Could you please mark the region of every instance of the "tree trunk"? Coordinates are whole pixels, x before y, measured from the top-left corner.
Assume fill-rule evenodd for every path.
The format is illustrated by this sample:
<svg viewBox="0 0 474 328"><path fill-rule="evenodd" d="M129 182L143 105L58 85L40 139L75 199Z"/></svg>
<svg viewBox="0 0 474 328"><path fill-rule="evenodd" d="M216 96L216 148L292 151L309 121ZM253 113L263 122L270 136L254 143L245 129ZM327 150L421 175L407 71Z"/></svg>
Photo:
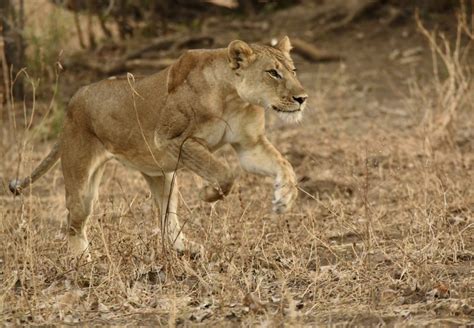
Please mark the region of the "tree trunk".
<svg viewBox="0 0 474 328"><path fill-rule="evenodd" d="M24 1L20 0L18 10L15 9L11 1L12 0L0 0L0 12L2 32L2 36L4 44L3 50L5 55L4 60L7 62L2 64L3 68L3 75L8 74L2 78L5 85L5 92L9 94L5 96L10 97L9 93L12 92L14 99L23 99L24 93L23 79L20 77L16 78L18 73L24 66L24 41L23 37L24 19Z"/></svg>
<svg viewBox="0 0 474 328"><path fill-rule="evenodd" d="M239 6L243 11L246 15L250 16L254 16L256 12L254 5L252 1L253 0L238 0Z"/></svg>

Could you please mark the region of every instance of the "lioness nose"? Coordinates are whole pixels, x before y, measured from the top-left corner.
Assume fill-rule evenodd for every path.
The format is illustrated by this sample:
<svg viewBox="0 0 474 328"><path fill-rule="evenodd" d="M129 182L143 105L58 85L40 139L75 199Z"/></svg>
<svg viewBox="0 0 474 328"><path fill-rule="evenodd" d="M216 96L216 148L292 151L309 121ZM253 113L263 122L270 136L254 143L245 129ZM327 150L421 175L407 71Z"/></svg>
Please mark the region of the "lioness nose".
<svg viewBox="0 0 474 328"><path fill-rule="evenodd" d="M293 96L293 100L294 100L300 104L300 105L304 103L308 97L307 95L301 95L299 96Z"/></svg>

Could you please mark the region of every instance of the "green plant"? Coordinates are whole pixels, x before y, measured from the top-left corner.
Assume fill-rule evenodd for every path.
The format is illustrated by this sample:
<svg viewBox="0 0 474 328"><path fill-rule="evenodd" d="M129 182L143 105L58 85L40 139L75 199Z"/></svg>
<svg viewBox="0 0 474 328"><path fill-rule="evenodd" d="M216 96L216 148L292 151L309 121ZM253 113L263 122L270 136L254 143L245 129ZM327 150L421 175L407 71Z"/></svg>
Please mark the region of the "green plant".
<svg viewBox="0 0 474 328"><path fill-rule="evenodd" d="M45 18L44 26L41 28L34 27L26 30L26 41L28 46L27 53L27 64L28 70L32 76L49 81L55 77L55 69L54 67L63 48L68 35L67 30L68 22L62 10L58 8L53 8Z"/></svg>

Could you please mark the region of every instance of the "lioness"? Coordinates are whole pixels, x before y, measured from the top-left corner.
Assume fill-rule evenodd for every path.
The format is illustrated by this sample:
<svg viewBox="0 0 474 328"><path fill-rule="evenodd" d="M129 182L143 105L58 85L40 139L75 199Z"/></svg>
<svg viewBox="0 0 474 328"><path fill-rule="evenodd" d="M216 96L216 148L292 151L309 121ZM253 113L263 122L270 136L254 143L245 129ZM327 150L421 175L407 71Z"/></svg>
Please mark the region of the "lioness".
<svg viewBox="0 0 474 328"><path fill-rule="evenodd" d="M290 54L291 44L286 36L274 47L248 43L238 40L233 41L224 49L187 51L174 64L158 73L136 81L132 79L108 79L81 88L70 100L64 122L61 139L28 178L10 181L11 192L19 193L45 173L61 158L68 213L69 249L75 255L88 254L88 241L86 235L86 223L98 194L98 189L106 161L114 158L127 166L139 170L147 182L161 213L162 222L166 222L167 235L177 250L199 252L201 246L185 238L177 218L178 194L177 181L173 173L180 167L186 167L210 183L200 190L201 200L212 202L222 198L230 192L234 179L234 173L211 153L225 144L231 144L239 156L241 165L246 171L274 177L275 183L273 210L279 214L289 209L297 195L295 175L291 166L264 136L264 109L273 110L287 120L299 121L305 107L307 95L297 78Z"/></svg>

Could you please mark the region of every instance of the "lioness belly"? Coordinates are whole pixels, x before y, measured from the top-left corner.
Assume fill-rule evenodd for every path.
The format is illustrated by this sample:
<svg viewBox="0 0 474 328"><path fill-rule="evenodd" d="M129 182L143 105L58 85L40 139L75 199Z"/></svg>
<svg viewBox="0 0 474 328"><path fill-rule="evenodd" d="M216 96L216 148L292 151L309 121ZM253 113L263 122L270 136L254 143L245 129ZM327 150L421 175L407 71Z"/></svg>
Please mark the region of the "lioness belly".
<svg viewBox="0 0 474 328"><path fill-rule="evenodd" d="M125 166L139 171L147 175L152 176L160 176L166 173L175 171L177 168L177 160L173 156L166 154L158 154L154 153L153 156L149 151L148 154L134 154L137 156L130 156L123 154L111 154L111 156Z"/></svg>

